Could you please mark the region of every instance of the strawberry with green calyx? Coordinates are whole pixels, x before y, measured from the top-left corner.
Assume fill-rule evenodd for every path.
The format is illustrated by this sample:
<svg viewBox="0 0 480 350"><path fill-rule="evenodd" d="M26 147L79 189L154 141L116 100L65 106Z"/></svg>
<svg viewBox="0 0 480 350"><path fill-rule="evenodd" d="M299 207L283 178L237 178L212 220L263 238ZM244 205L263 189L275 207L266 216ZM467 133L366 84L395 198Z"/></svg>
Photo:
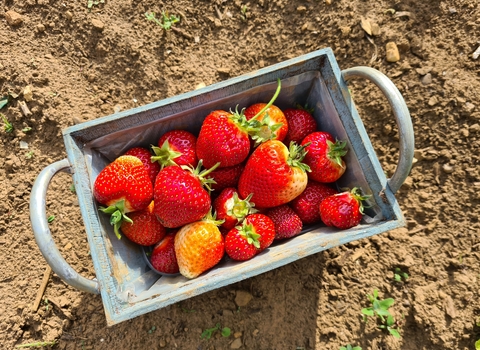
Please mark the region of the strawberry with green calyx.
<svg viewBox="0 0 480 350"><path fill-rule="evenodd" d="M347 143L346 141L336 141L330 133L322 131L318 131L310 134L305 137L300 145L306 145L306 149L307 153L305 157L304 162L310 167L311 171L308 175L310 179L324 183L331 183L336 181L344 174L346 167L343 157L346 155L347 151L346 147Z"/></svg>
<svg viewBox="0 0 480 350"><path fill-rule="evenodd" d="M151 157L151 162L158 162L161 166L161 168L173 165L190 165L194 167L199 163L196 154L196 144L197 138L190 132L183 130L171 130L162 135L158 141L158 147L152 145L152 150L154 151L155 155Z"/></svg>
<svg viewBox="0 0 480 350"><path fill-rule="evenodd" d="M250 135L255 142L255 146L268 140L275 139L281 141L283 141L288 131L288 123L282 110L273 104L280 93L281 87L281 82L279 78L278 80L277 88L271 100L267 103L256 103L247 107L244 111L245 118L251 122L254 129L250 134Z"/></svg>
<svg viewBox="0 0 480 350"><path fill-rule="evenodd" d="M247 226L252 226L253 232L259 235L258 240L259 244L258 246L254 244L257 249L257 254L263 251L269 247L273 243L275 236L275 227L274 223L271 218L264 214L259 213L255 213L247 216L241 224Z"/></svg>
<svg viewBox="0 0 480 350"><path fill-rule="evenodd" d="M341 229L347 229L356 226L360 223L364 213L364 208L362 201L367 200L370 196L361 194L360 188L356 187L351 190L332 195L324 199L319 206L319 210L322 221L328 226L332 226Z"/></svg>
<svg viewBox="0 0 480 350"><path fill-rule="evenodd" d="M240 199L237 190L234 188L230 187L222 190L218 197L213 201L213 207L216 213L218 219L224 220L222 227L227 230L230 230L243 220L248 215L256 212L257 211L254 207L255 204L250 201L252 194L251 194L244 199Z"/></svg>
<svg viewBox="0 0 480 350"><path fill-rule="evenodd" d="M252 200L258 208L269 208L288 203L302 193L306 187L308 180L307 171L309 171L309 167L301 161L305 156L305 146L299 146L292 142L289 149L281 141L275 140L269 140L257 147L248 160L239 181L238 188L239 195L244 198L253 192Z"/></svg>
<svg viewBox="0 0 480 350"><path fill-rule="evenodd" d="M260 246L259 239L261 235L256 233L252 225L248 225L244 223L231 229L225 236L225 250L228 256L232 259L238 261L245 261L250 259L254 257L257 253Z"/></svg>
<svg viewBox="0 0 480 350"><path fill-rule="evenodd" d="M308 106L303 107L297 104L296 108L289 108L284 110L283 112L288 123L288 131L286 136L283 142L287 145L293 141L300 144L306 136L316 131L317 131L317 123L312 115L313 109L309 109Z"/></svg>
<svg viewBox="0 0 480 350"><path fill-rule="evenodd" d="M200 160L196 168L189 166L171 166L163 168L157 176L154 188L155 213L162 224L168 228L177 228L182 226L199 220L207 214L211 207L210 186L214 182L208 175L218 167L218 163L209 169L202 169L202 160Z"/></svg>
<svg viewBox="0 0 480 350"><path fill-rule="evenodd" d="M291 208L295 211L300 218L303 224L313 224L321 221L319 210L320 203L326 198L339 192L337 190L325 184L310 180L309 179L307 186L303 192L290 203Z"/></svg>
<svg viewBox="0 0 480 350"><path fill-rule="evenodd" d="M93 196L103 206L98 209L103 212L110 215L110 222L114 229L116 236L120 237L119 229L123 221L131 222L131 219L124 214L145 209L151 202L153 198L153 186L148 173L144 165L140 159L134 156L128 155L124 155L117 158L106 166L98 175L94 182L93 189Z"/></svg>
<svg viewBox="0 0 480 350"><path fill-rule="evenodd" d="M177 232L174 243L175 253L179 267L180 273L187 278L192 279L197 277L218 264L224 255L225 251L224 238L218 227L222 222L216 220L214 215L210 212L201 220L185 225Z"/></svg>
<svg viewBox="0 0 480 350"><path fill-rule="evenodd" d="M142 147L133 147L123 154L126 155L131 155L136 157L140 159L146 168L148 172L153 185L155 183L155 179L157 175L160 170L160 165L156 162L151 161L152 154L149 149Z"/></svg>
<svg viewBox="0 0 480 350"><path fill-rule="evenodd" d="M167 234L162 240L155 245L150 255L149 259L152 266L156 271L162 274L179 274L179 268L175 252L174 242L175 240L176 231Z"/></svg>
<svg viewBox="0 0 480 350"><path fill-rule="evenodd" d="M159 242L166 234L166 229L158 220L154 212L154 202L152 201L148 207L142 210L133 212L129 214L130 221L122 221L120 228L121 232L131 241L142 246L150 246Z"/></svg>
<svg viewBox="0 0 480 350"><path fill-rule="evenodd" d="M275 239L280 240L290 238L299 235L302 230L303 226L302 222L299 216L295 213L291 207L286 204L270 209L266 214L275 224Z"/></svg>
<svg viewBox="0 0 480 350"><path fill-rule="evenodd" d="M243 114L238 112L232 113L221 110L215 110L208 115L203 122L201 128L197 141L196 148L197 155L199 159L203 159L204 165L207 169L220 162L220 167L230 167L242 163L248 156L250 152L250 139L249 137L250 125Z"/></svg>

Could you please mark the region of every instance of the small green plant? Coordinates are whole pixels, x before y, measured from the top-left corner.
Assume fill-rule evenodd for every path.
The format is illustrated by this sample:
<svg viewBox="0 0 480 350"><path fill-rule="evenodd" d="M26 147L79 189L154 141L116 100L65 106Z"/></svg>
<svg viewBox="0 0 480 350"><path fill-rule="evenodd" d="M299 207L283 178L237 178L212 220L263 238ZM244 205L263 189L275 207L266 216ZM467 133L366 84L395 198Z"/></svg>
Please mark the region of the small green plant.
<svg viewBox="0 0 480 350"><path fill-rule="evenodd" d="M54 221L55 217L54 215L50 215L47 219L47 222L50 223Z"/></svg>
<svg viewBox="0 0 480 350"><path fill-rule="evenodd" d="M8 133L11 133L13 130L13 126L7 119L4 115L0 113L0 117L1 116L4 123L4 131Z"/></svg>
<svg viewBox="0 0 480 350"><path fill-rule="evenodd" d="M9 100L9 95L7 95L0 98L0 109L4 107L4 106L8 104Z"/></svg>
<svg viewBox="0 0 480 350"><path fill-rule="evenodd" d="M30 127L26 127L22 129L22 132L26 133L31 131L33 129Z"/></svg>
<svg viewBox="0 0 480 350"><path fill-rule="evenodd" d="M25 344L17 345L16 348L23 348L42 347L49 346L51 347L57 344L55 340L53 341L40 342L36 342Z"/></svg>
<svg viewBox="0 0 480 350"><path fill-rule="evenodd" d="M242 5L240 10L241 12L240 16L243 21L247 21L247 12L248 10L247 5Z"/></svg>
<svg viewBox="0 0 480 350"><path fill-rule="evenodd" d="M344 347L345 346L340 347L340 349L338 350L361 350L363 349L359 346L352 347L352 345L348 344Z"/></svg>
<svg viewBox="0 0 480 350"><path fill-rule="evenodd" d="M26 159L32 159L34 155L34 151L30 151L26 153L25 156Z"/></svg>
<svg viewBox="0 0 480 350"><path fill-rule="evenodd" d="M156 13L154 12L146 12L145 15L147 19L147 20L152 21L154 22L165 30L170 30L173 25L174 24L180 21L180 18L174 15L169 15L167 11L162 11L161 15L162 15L161 19L157 19L156 17Z"/></svg>
<svg viewBox="0 0 480 350"><path fill-rule="evenodd" d="M149 334L151 334L156 330L156 326L152 326L148 331Z"/></svg>
<svg viewBox="0 0 480 350"><path fill-rule="evenodd" d="M366 294L372 306L362 309L361 311L364 316L363 317L364 321L367 321L367 317L374 317L378 320L380 320L380 325L379 323L378 328L386 330L392 335L397 338L401 337L399 332L396 328L396 323L394 318L392 314L390 313L389 308L393 305L395 301L393 298L389 298L382 300L378 300L378 291L379 290L375 289L372 295Z"/></svg>
<svg viewBox="0 0 480 350"><path fill-rule="evenodd" d="M407 281L408 280L409 276L406 272L403 272L400 268L396 267L394 271L394 280L397 282Z"/></svg>
<svg viewBox="0 0 480 350"><path fill-rule="evenodd" d="M105 0L88 0L87 4L87 8L90 9L94 7L92 6L96 6L100 4L104 4L105 2Z"/></svg>
<svg viewBox="0 0 480 350"><path fill-rule="evenodd" d="M475 350L480 350L480 339L476 341L475 344Z"/></svg>
<svg viewBox="0 0 480 350"><path fill-rule="evenodd" d="M45 310L48 312L50 308L50 304L48 298L45 298L44 301L45 306Z"/></svg>
<svg viewBox="0 0 480 350"><path fill-rule="evenodd" d="M76 193L75 185L76 184L72 183L69 188L69 189L72 193Z"/></svg>
<svg viewBox="0 0 480 350"><path fill-rule="evenodd" d="M201 337L203 339L210 339L213 334L217 331L221 331L221 335L224 337L229 337L231 333L231 329L227 327L223 327L222 329L220 323L217 323L214 327L206 329L202 332Z"/></svg>

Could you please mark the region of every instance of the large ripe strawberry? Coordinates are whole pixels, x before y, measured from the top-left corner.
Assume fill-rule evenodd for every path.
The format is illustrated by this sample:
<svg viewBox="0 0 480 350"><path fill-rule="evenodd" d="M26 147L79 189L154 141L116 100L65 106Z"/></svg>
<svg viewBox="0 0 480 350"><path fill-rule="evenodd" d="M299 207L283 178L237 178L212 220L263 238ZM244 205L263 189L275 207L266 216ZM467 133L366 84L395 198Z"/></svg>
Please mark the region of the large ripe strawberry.
<svg viewBox="0 0 480 350"><path fill-rule="evenodd" d="M359 188L356 187L349 191L342 192L328 197L321 202L319 209L321 220L328 226L332 226L341 229L347 229L356 226L360 223L363 216L363 206L362 201L367 199L370 196L362 196Z"/></svg>
<svg viewBox="0 0 480 350"><path fill-rule="evenodd" d="M166 234L166 230L162 224L159 221L153 211L154 207L154 202L152 201L148 207L142 210L133 212L129 214L129 218L134 222L123 221L120 227L120 229L127 238L133 242L142 246L150 246L159 242Z"/></svg>
<svg viewBox="0 0 480 350"><path fill-rule="evenodd" d="M230 167L241 163L246 159L250 151L249 125L244 115L240 112L231 113L221 110L215 110L208 115L203 122L201 128L197 141L196 148L196 152L199 159L202 159L205 167L210 168L217 163L220 163L220 168L225 167Z"/></svg>
<svg viewBox="0 0 480 350"><path fill-rule="evenodd" d="M322 131L317 131L306 136L303 140L301 144L306 146L307 153L305 157L304 162L310 167L311 171L308 175L309 178L319 182L327 183L331 183L336 181L345 173L346 167L344 160L342 158L347 153L346 146L346 141L336 141L330 133Z"/></svg>
<svg viewBox="0 0 480 350"><path fill-rule="evenodd" d="M239 199L237 190L231 186L222 190L218 197L213 201L213 208L216 213L217 219L225 221L221 225L226 230L230 230L240 222L248 215L255 212L254 203L250 203L251 194L244 199Z"/></svg>
<svg viewBox="0 0 480 350"><path fill-rule="evenodd" d="M111 215L110 222L113 225L116 236L120 236L119 229L123 220L131 222L131 219L124 214L144 209L150 204L153 198L153 186L148 173L144 165L140 159L134 156L124 155L117 158L106 166L98 175L93 186L93 194L96 200L101 204L107 206L98 208L105 213Z"/></svg>
<svg viewBox="0 0 480 350"><path fill-rule="evenodd" d="M256 103L246 108L244 112L247 120L257 119L260 123L260 129L258 133L252 136L253 139L259 143L267 140L274 139L281 141L283 141L287 134L289 126L286 118L282 110L273 104L269 105L266 103Z"/></svg>
<svg viewBox="0 0 480 350"><path fill-rule="evenodd" d="M303 225L301 220L299 216L293 211L293 209L286 204L270 209L266 214L274 222L275 228L275 239L280 240L290 238L299 235L302 230Z"/></svg>
<svg viewBox="0 0 480 350"><path fill-rule="evenodd" d="M180 273L184 276L191 279L196 277L218 264L222 258L225 252L224 243L224 238L218 228L219 222L214 219L211 215L208 215L201 220L183 226L177 233L175 237L175 252L179 267Z"/></svg>
<svg viewBox="0 0 480 350"><path fill-rule="evenodd" d="M278 206L289 202L301 194L307 185L308 179L307 175L308 167L302 161L305 155L304 147L301 147L292 142L289 149L281 142L277 140L269 140L257 147L248 160L239 181L238 188L240 196L244 198L253 193L251 200L258 208L269 208Z"/></svg>
<svg viewBox="0 0 480 350"><path fill-rule="evenodd" d="M196 154L196 144L197 138L190 132L183 130L171 130L162 135L158 141L158 147L152 147L155 154L151 159L154 162L158 162L162 167L173 165L189 165L195 167L198 165L198 160Z"/></svg>
<svg viewBox="0 0 480 350"><path fill-rule="evenodd" d="M296 108L289 108L284 110L283 112L288 123L288 131L286 136L283 142L288 146L292 141L300 144L306 136L318 130L316 121L312 115L313 109L298 107Z"/></svg>
<svg viewBox="0 0 480 350"><path fill-rule="evenodd" d="M321 202L326 198L339 192L337 190L325 184L310 180L309 179L307 186L303 192L290 203L292 208L300 218L304 224L313 224L321 221L320 214L318 209Z"/></svg>
<svg viewBox="0 0 480 350"><path fill-rule="evenodd" d="M210 177L216 182L211 184L211 188L217 193L228 187L237 187L240 176L245 166L245 163L242 163L229 167L218 168L211 172Z"/></svg>
<svg viewBox="0 0 480 350"><path fill-rule="evenodd" d="M145 167L146 167L153 185L155 181L157 175L160 170L160 163L151 161L152 153L147 148L141 147L134 147L125 152L125 155L130 155L135 156L141 160Z"/></svg>
<svg viewBox="0 0 480 350"><path fill-rule="evenodd" d="M176 228L199 220L207 214L211 206L211 198L209 192L210 188L209 185L212 181L207 175L216 168L215 166L207 170L202 170L202 161L200 160L196 168L191 167L169 166L162 169L157 176L154 189L155 213L160 221L165 227L172 228Z"/></svg>
<svg viewBox="0 0 480 350"><path fill-rule="evenodd" d="M179 273L179 268L175 252L174 244L176 232L171 232L166 235L161 241L157 243L153 249L149 258L151 264L157 272L164 274L175 274Z"/></svg>

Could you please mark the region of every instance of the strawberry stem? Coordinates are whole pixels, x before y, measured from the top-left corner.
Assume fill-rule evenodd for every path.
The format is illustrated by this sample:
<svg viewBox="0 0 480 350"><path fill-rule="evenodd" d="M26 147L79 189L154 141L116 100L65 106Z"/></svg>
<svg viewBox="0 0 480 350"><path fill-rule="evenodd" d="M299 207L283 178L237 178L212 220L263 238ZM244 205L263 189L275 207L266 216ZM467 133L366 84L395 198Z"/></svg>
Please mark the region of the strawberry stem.
<svg viewBox="0 0 480 350"><path fill-rule="evenodd" d="M254 193L249 194L244 200L239 199L237 192L234 192L233 197L233 207L226 213L229 215L234 215L240 223L247 215L252 214L258 211L258 210L254 208L255 204L250 201Z"/></svg>
<svg viewBox="0 0 480 350"><path fill-rule="evenodd" d="M365 208L369 208L369 206L365 206L363 205L363 201L367 200L372 196L370 195L362 195L362 191L360 187L354 187L350 192L355 200L359 203L359 211L362 215L364 214L364 210Z"/></svg>
<svg viewBox="0 0 480 350"><path fill-rule="evenodd" d="M198 162L196 169L189 165L182 165L181 168L185 170L187 170L191 172L193 176L195 176L208 191L213 191L210 185L212 184L216 184L215 180L212 178L208 178L205 176L209 174L213 171L220 166L221 162L218 162L210 168L202 170L201 169L203 165L203 161L201 158Z"/></svg>
<svg viewBox="0 0 480 350"><path fill-rule="evenodd" d="M132 224L133 222L125 213L125 202L123 199L108 207L100 207L99 210L105 213L110 215L110 224L113 226L115 235L119 239L121 239L121 235L119 230L121 226L124 221Z"/></svg>
<svg viewBox="0 0 480 350"><path fill-rule="evenodd" d="M253 244L258 250L260 247L260 243L259 241L260 235L255 232L252 224L246 224L246 222L243 222L243 225L237 228L241 236L245 238L247 240L248 244Z"/></svg>
<svg viewBox="0 0 480 350"><path fill-rule="evenodd" d="M267 110L275 101L279 94L281 90L281 81L278 77L277 82L277 88L275 93L270 101L252 118L251 119L251 120L255 120Z"/></svg>

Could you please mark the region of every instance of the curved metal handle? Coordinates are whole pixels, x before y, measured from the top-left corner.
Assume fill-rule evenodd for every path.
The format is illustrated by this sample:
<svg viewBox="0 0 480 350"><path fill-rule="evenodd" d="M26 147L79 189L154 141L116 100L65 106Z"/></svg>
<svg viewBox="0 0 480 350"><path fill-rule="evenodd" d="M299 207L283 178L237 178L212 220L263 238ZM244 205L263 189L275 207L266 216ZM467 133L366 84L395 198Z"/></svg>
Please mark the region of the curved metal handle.
<svg viewBox="0 0 480 350"><path fill-rule="evenodd" d="M30 219L36 242L43 256L54 272L68 284L80 290L96 294L100 293L98 281L88 279L78 274L65 260L57 248L51 234L48 224L46 213L46 197L48 185L55 174L70 168L70 165L67 159L63 159L44 168L37 177L31 190L30 203Z"/></svg>
<svg viewBox="0 0 480 350"><path fill-rule="evenodd" d="M364 78L372 82L383 92L392 108L398 127L399 133L399 160L393 176L388 181L388 185L392 193L396 193L410 173L413 164L414 146L414 135L412 123L408 108L400 92L391 80L385 75L379 71L373 68L360 66L343 70L342 74L344 81L359 77Z"/></svg>

